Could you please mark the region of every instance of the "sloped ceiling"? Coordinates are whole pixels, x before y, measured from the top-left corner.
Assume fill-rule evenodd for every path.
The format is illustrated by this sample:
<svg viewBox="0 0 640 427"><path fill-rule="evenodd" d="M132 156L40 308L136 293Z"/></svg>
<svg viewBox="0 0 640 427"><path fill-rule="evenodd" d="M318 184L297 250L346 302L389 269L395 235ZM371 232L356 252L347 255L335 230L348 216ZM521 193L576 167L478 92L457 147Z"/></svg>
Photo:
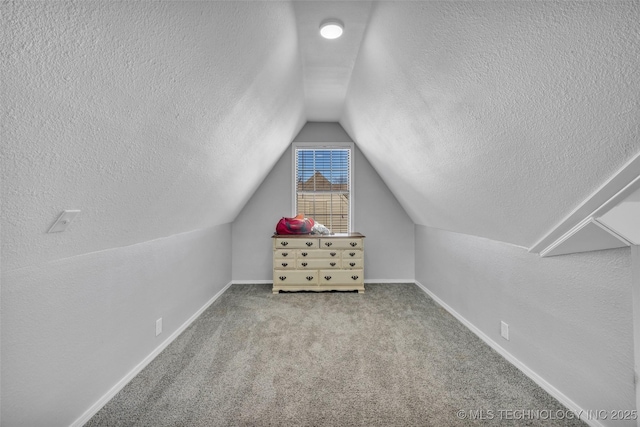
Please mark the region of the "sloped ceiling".
<svg viewBox="0 0 640 427"><path fill-rule="evenodd" d="M352 73L363 38L372 5L371 1L298 1L294 2L304 80L305 102L305 116L309 122L337 122L341 116ZM327 19L339 19L344 25L344 35L338 39L327 40L319 36L319 25Z"/></svg>
<svg viewBox="0 0 640 427"><path fill-rule="evenodd" d="M352 77L341 122L417 224L484 237L528 247L542 237L629 160L640 151L640 78L640 3L636 1L616 2L483 2L428 2L380 2L374 6Z"/></svg>
<svg viewBox="0 0 640 427"><path fill-rule="evenodd" d="M530 246L640 150L639 2L466 2L319 2L311 1L105 2L2 2L2 47L2 269L13 269L70 256L132 244L232 221L306 121L339 120L417 224ZM321 19L334 17L345 21L344 37L323 45L316 32ZM45 234L63 209L83 210L66 233Z"/></svg>
<svg viewBox="0 0 640 427"><path fill-rule="evenodd" d="M2 75L2 268L11 269L46 261L141 242L232 221L305 122L303 85L293 4L286 2L17 2L3 2ZM83 210L65 233L44 234L64 209Z"/></svg>

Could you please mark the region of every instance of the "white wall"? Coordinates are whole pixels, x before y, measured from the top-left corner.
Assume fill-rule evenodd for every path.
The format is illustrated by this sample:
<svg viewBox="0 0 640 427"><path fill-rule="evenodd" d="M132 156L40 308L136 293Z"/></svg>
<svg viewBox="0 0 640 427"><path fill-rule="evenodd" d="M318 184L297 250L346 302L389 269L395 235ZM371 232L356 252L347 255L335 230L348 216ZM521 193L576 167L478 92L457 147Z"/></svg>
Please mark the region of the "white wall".
<svg viewBox="0 0 640 427"><path fill-rule="evenodd" d="M66 258L10 271L2 271L2 426L68 426L76 420L225 286L231 281L231 224L209 228L133 245ZM155 337L155 320L163 317L163 333Z"/></svg>
<svg viewBox="0 0 640 427"><path fill-rule="evenodd" d="M626 248L545 258L530 253L524 248L482 238L416 225L416 280L496 343L584 410L612 409L635 410L633 355L633 322L631 288L632 275L630 250ZM510 340L506 341L500 337L500 320L509 324ZM631 422L613 425L636 425ZM605 425L611 424L609 420L601 422Z"/></svg>
<svg viewBox="0 0 640 427"><path fill-rule="evenodd" d="M389 280L393 281L414 280L414 232L413 223L356 145L354 156L354 230L367 236L365 240L365 280ZM274 232L277 221L283 216L292 216L292 150L290 146L233 223L233 281L272 281L272 243L270 237ZM338 123L307 123L293 142L352 142Z"/></svg>
<svg viewBox="0 0 640 427"><path fill-rule="evenodd" d="M354 222L356 229L365 235L365 281L383 281L402 282L415 280L414 229L414 224L395 197L364 155L356 145L355 151L354 180L355 193L354 202L355 209Z"/></svg>
<svg viewBox="0 0 640 427"><path fill-rule="evenodd" d="M638 245L631 246L632 268L633 272L632 287L633 310L634 314L634 349L635 371L635 378L640 378L640 246ZM636 381L636 408L640 408L640 381Z"/></svg>
<svg viewBox="0 0 640 427"><path fill-rule="evenodd" d="M291 216L292 207L291 180L292 175L291 154L291 146L284 153L237 217L232 224L232 277L234 282L241 281L251 281L251 282L272 280L272 241L270 237L275 231L275 227L279 219L284 216Z"/></svg>

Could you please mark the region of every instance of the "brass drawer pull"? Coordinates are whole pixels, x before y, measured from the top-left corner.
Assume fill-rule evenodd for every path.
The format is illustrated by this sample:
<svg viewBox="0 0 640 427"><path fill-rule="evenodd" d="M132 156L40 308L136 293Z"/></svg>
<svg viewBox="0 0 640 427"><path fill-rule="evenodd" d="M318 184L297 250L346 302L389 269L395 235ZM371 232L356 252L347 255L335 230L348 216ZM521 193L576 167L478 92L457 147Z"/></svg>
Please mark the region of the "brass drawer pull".
<svg viewBox="0 0 640 427"><path fill-rule="evenodd" d="M285 267L289 264L287 263L282 263L281 265L284 267Z"/></svg>
<svg viewBox="0 0 640 427"><path fill-rule="evenodd" d="M352 262L348 264L352 267L353 267L357 264L353 262Z"/></svg>
<svg viewBox="0 0 640 427"><path fill-rule="evenodd" d="M324 276L325 280L329 281L332 277L330 276Z"/></svg>
<svg viewBox="0 0 640 427"><path fill-rule="evenodd" d="M310 247L313 245L313 242L306 242L306 244L309 248Z"/></svg>
<svg viewBox="0 0 640 427"><path fill-rule="evenodd" d="M357 246L357 242L350 242L350 245L353 247Z"/></svg>
<svg viewBox="0 0 640 427"><path fill-rule="evenodd" d="M284 241L282 241L281 244L283 246L287 246L288 244L288 242Z"/></svg>
<svg viewBox="0 0 640 427"><path fill-rule="evenodd" d="M332 267L336 265L336 263L335 262L331 262L330 265L331 267L332 265Z"/></svg>
<svg viewBox="0 0 640 427"><path fill-rule="evenodd" d="M351 252L348 254L352 257L354 257L356 253L355 252Z"/></svg>
<svg viewBox="0 0 640 427"><path fill-rule="evenodd" d="M309 254L307 252L303 252L300 254L304 257L305 257Z"/></svg>
<svg viewBox="0 0 640 427"><path fill-rule="evenodd" d="M360 277L356 275L354 275L350 277L354 280L356 280Z"/></svg>
<svg viewBox="0 0 640 427"><path fill-rule="evenodd" d="M325 242L325 245L328 247L332 246L332 242Z"/></svg>
<svg viewBox="0 0 640 427"><path fill-rule="evenodd" d="M283 281L286 279L286 276L279 276L279 278L282 282Z"/></svg>
<svg viewBox="0 0 640 427"><path fill-rule="evenodd" d="M336 252L331 252L330 254L333 258L336 254Z"/></svg>
<svg viewBox="0 0 640 427"><path fill-rule="evenodd" d="M284 252L282 254L283 258L284 257L288 256L288 253Z"/></svg>
<svg viewBox="0 0 640 427"><path fill-rule="evenodd" d="M309 281L313 280L313 276L306 276L306 279Z"/></svg>
<svg viewBox="0 0 640 427"><path fill-rule="evenodd" d="M309 263L303 262L301 265L304 267L306 267L308 264Z"/></svg>

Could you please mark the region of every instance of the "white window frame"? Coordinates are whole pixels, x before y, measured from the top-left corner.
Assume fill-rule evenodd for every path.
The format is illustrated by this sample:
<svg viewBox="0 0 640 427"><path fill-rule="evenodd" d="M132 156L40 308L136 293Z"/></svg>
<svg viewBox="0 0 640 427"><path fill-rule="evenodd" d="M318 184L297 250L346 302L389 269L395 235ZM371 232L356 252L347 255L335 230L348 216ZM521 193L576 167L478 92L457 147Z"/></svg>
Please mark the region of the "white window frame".
<svg viewBox="0 0 640 427"><path fill-rule="evenodd" d="M353 142L336 142L332 143L322 142L292 142L292 172L291 176L292 186L292 204L293 216L297 215L297 187L296 164L296 153L297 149L311 149L315 150L330 149L347 149L350 151L349 156L349 174L348 178L349 194L348 227L348 233L354 233L354 202L355 198L354 183L354 159L355 151ZM347 233L334 233L337 235L343 235Z"/></svg>

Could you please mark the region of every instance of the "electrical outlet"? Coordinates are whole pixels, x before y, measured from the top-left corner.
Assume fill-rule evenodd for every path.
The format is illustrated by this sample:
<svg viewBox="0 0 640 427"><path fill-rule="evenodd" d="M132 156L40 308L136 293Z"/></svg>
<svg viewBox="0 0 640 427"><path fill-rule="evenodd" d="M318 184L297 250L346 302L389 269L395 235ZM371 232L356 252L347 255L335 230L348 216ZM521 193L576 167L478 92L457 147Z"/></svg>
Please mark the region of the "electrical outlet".
<svg viewBox="0 0 640 427"><path fill-rule="evenodd" d="M162 332L162 318L160 318L156 320L156 336L160 335Z"/></svg>
<svg viewBox="0 0 640 427"><path fill-rule="evenodd" d="M501 335L505 340L509 340L509 325L507 324L503 321L501 321Z"/></svg>

